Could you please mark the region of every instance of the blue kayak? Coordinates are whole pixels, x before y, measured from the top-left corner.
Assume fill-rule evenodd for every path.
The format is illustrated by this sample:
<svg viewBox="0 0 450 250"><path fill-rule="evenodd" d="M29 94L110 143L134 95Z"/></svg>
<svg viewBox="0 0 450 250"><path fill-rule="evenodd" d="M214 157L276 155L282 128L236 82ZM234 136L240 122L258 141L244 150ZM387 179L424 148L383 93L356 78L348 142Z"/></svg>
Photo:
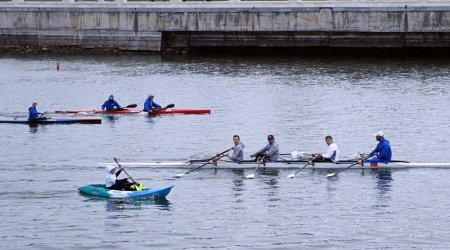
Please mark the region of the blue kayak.
<svg viewBox="0 0 450 250"><path fill-rule="evenodd" d="M106 198L127 198L150 197L164 197L168 195L174 186L160 187L154 187L140 191L125 191L106 189L105 185L99 184L93 184L84 186L78 188L79 191L84 194L95 196Z"/></svg>
<svg viewBox="0 0 450 250"><path fill-rule="evenodd" d="M70 124L74 123L89 124L101 124L101 119L93 118L56 118L54 119L50 118L46 118L42 119L39 119L30 121L26 119L6 120L0 120L0 123L6 123L25 124Z"/></svg>

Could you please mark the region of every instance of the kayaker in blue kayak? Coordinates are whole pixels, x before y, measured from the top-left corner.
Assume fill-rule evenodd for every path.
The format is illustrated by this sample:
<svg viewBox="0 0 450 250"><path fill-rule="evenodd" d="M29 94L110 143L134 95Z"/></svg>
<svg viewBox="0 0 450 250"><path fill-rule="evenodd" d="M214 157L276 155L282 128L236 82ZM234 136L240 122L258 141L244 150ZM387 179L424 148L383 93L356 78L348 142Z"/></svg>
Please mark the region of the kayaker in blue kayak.
<svg viewBox="0 0 450 250"><path fill-rule="evenodd" d="M132 191L140 191L144 188L142 184L138 183L129 182L128 179L132 179L132 177L130 176L127 177L129 178L117 179L117 178L120 174L124 168L125 167L120 167L118 171L117 172L115 167L109 164L106 168L107 172L106 177L106 185L105 183L106 188L115 190Z"/></svg>
<svg viewBox="0 0 450 250"><path fill-rule="evenodd" d="M102 108L102 110L114 110L115 108L119 109L122 107L114 100L114 96L112 95L110 95L108 100L104 102L105 103L101 106Z"/></svg>
<svg viewBox="0 0 450 250"><path fill-rule="evenodd" d="M263 148L254 154L249 157L255 157L255 161L259 161L259 159L257 158L263 157L268 161L277 161L279 156L279 148L278 144L275 144L275 140L273 135L268 135L268 144Z"/></svg>
<svg viewBox="0 0 450 250"><path fill-rule="evenodd" d="M390 142L384 138L384 134L382 131L378 131L374 136L375 136L377 141L379 142L374 150L370 153L367 156L368 159L364 162L376 162L387 163L391 161L392 155L392 151L390 146Z"/></svg>
<svg viewBox="0 0 450 250"><path fill-rule="evenodd" d="M29 107L29 115L28 119L29 121L41 119L41 117L40 117L42 113L39 113L36 108L37 104L37 102L33 102L31 107Z"/></svg>
<svg viewBox="0 0 450 250"><path fill-rule="evenodd" d="M151 93L146 100L144 104L144 109L142 110L147 112L155 109L161 109L161 106L156 103L153 101L154 97L153 93L152 95Z"/></svg>

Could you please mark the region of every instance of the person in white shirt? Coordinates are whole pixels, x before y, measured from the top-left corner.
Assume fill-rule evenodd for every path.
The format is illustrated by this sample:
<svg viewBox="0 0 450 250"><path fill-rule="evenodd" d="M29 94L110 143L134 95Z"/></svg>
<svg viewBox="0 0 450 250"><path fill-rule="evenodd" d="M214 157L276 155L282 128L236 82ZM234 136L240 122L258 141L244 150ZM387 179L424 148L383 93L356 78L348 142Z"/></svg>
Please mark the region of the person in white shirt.
<svg viewBox="0 0 450 250"><path fill-rule="evenodd" d="M329 161L337 163L339 162L339 149L337 145L333 141L333 140L332 136L329 135L325 137L326 142L328 146L327 148L327 152L324 154L318 154L312 156L315 157L315 161Z"/></svg>

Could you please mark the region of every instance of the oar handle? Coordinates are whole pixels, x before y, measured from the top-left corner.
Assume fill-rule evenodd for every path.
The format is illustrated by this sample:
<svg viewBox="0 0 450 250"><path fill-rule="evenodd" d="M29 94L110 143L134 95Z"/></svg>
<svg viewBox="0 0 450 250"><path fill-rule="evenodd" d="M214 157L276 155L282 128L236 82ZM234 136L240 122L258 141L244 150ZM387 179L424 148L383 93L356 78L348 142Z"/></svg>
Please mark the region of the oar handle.
<svg viewBox="0 0 450 250"><path fill-rule="evenodd" d="M224 151L219 154L217 154L214 156L208 159L207 162L199 166L189 170L186 172L182 174L177 175L176 177L180 177L196 170L202 168L202 167L207 165L210 164L210 160L211 161L218 157L219 159L225 156L225 152L226 153L234 148L235 147L233 147L229 149Z"/></svg>

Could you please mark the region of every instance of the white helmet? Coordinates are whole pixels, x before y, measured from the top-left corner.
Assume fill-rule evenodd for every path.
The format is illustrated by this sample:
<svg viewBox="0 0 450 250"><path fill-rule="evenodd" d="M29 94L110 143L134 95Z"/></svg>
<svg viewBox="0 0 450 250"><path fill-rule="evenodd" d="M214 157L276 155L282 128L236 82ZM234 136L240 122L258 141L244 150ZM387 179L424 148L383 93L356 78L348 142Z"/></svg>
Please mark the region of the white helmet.
<svg viewBox="0 0 450 250"><path fill-rule="evenodd" d="M115 170L115 166L111 165L107 165L106 168L107 172L111 172L114 168Z"/></svg>

